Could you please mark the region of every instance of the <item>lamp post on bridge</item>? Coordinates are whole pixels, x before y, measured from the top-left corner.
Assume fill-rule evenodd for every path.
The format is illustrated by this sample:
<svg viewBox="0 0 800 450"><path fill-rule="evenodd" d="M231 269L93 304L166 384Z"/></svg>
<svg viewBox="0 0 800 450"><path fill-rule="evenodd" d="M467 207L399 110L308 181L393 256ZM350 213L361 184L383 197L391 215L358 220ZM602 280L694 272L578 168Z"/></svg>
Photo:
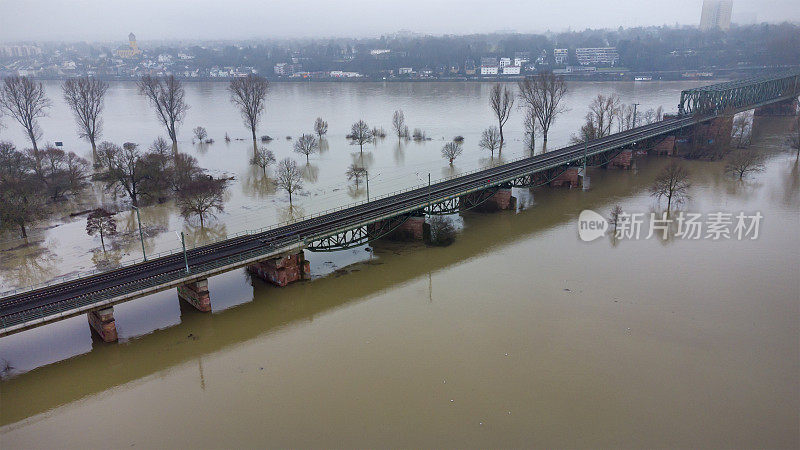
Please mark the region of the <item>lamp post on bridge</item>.
<svg viewBox="0 0 800 450"><path fill-rule="evenodd" d="M185 236L183 230L179 233L175 230L176 236L178 236L182 244L183 256L184 256L185 270L186 274L189 274L190 272L188 264L188 258L186 250L185 241Z"/></svg>
<svg viewBox="0 0 800 450"><path fill-rule="evenodd" d="M582 190L587 191L589 183L587 182L588 178L587 171L588 144L588 138L584 143L584 149L583 168L582 173L583 177L582 182Z"/></svg>
<svg viewBox="0 0 800 450"><path fill-rule="evenodd" d="M633 113L633 128L636 128L637 124L637 108L639 104L640 103L633 103L634 110Z"/></svg>
<svg viewBox="0 0 800 450"><path fill-rule="evenodd" d="M141 224L139 208L137 206L133 205L132 206L132 207L135 211L138 225L140 240L142 248L143 256L143 261L147 261L144 243L143 240L143 233Z"/></svg>

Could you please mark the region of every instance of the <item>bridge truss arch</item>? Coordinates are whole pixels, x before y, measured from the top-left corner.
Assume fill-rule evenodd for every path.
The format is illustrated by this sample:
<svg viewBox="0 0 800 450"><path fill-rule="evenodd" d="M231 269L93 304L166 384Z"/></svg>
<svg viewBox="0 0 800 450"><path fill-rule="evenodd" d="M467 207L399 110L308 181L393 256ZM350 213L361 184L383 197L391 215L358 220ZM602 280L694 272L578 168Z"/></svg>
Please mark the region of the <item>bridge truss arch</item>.
<svg viewBox="0 0 800 450"><path fill-rule="evenodd" d="M776 74L756 77L716 84L682 91L678 109L680 114L704 115L709 114L718 114L724 111L734 111L753 108L779 99L797 97L800 93L800 71L795 70Z"/></svg>

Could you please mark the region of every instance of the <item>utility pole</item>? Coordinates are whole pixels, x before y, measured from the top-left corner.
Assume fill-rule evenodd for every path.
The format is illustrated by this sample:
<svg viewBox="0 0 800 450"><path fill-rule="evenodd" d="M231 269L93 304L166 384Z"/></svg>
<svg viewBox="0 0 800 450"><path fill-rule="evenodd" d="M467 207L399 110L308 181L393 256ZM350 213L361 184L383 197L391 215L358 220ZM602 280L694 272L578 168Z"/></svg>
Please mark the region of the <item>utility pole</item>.
<svg viewBox="0 0 800 450"><path fill-rule="evenodd" d="M429 172L428 177L428 197L427 206L430 213L431 205L431 175Z"/></svg>
<svg viewBox="0 0 800 450"><path fill-rule="evenodd" d="M369 175L367 170L365 168L366 187L367 202L369 202Z"/></svg>
<svg viewBox="0 0 800 450"><path fill-rule="evenodd" d="M637 124L637 108L639 104L640 103L633 103L634 110L633 115L633 128L636 128Z"/></svg>
<svg viewBox="0 0 800 450"><path fill-rule="evenodd" d="M144 243L143 240L143 234L140 217L139 208L136 206L132 206L136 213L137 220L139 232L143 255L143 261L147 261Z"/></svg>
<svg viewBox="0 0 800 450"><path fill-rule="evenodd" d="M188 264L188 260L185 243L185 238L184 233L185 232L181 231L179 237L181 241L182 245L184 259L185 265L185 269L186 275L190 273ZM176 235L178 235L178 233L176 230Z"/></svg>
<svg viewBox="0 0 800 450"><path fill-rule="evenodd" d="M588 185L587 181L588 179L587 168L588 146L588 139L584 144L584 148L583 169L582 190L588 190Z"/></svg>

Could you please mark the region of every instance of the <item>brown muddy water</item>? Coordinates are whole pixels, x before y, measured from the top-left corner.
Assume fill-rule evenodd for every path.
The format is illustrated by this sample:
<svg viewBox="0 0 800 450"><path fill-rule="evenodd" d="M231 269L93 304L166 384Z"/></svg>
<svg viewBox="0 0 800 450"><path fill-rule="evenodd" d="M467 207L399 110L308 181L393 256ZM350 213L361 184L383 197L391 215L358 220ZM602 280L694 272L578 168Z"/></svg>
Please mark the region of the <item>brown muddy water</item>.
<svg viewBox="0 0 800 450"><path fill-rule="evenodd" d="M108 345L92 339L84 316L0 339L0 354L12 367L0 385L0 444L3 448L154 447L612 447L797 448L800 444L800 179L796 158L784 148L785 119L757 122L754 148L769 155L765 170L742 182L722 176L722 163L684 162L692 173L692 199L682 208L692 212L760 212L764 217L757 240L639 240L582 242L577 236L577 215L585 208L607 215L614 203L633 213L658 209L646 190L668 158L640 158L632 171L592 170L592 190L514 189L523 207L518 213L460 213L458 241L443 249L416 244L376 243L373 255L360 249L334 254L309 254L316 279L282 288L271 287L239 270L209 280L214 313L203 314L181 305L173 290L115 307L121 343Z"/></svg>

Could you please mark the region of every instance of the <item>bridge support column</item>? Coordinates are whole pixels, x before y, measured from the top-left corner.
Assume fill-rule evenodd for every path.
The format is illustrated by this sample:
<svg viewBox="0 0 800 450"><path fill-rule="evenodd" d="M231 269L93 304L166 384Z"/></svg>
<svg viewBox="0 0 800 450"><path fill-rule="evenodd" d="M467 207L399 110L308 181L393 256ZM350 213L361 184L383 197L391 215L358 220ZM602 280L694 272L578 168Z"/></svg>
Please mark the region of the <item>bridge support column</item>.
<svg viewBox="0 0 800 450"><path fill-rule="evenodd" d="M297 253L269 259L252 264L248 266L248 271L262 280L267 281L277 286L284 287L290 283L310 278L310 263L304 257L304 253L302 250Z"/></svg>
<svg viewBox="0 0 800 450"><path fill-rule="evenodd" d="M512 196L512 188L500 188L490 197L480 204L471 209L481 212L494 212L503 210L516 209L516 197ZM459 202L462 204L471 204L478 200L481 196L480 192L473 192L475 193L468 194L459 198Z"/></svg>
<svg viewBox="0 0 800 450"><path fill-rule="evenodd" d="M687 143L688 148L682 149L681 153L691 158L710 159L716 159L723 156L729 150L731 138L733 117L729 115L718 117L710 121L696 124L691 131L691 136Z"/></svg>
<svg viewBox="0 0 800 450"><path fill-rule="evenodd" d="M209 312L213 309L211 307L210 294L208 288L208 279L197 280L197 281L185 284L177 287L177 292L180 299L182 299L193 306L200 311L205 312Z"/></svg>
<svg viewBox="0 0 800 450"><path fill-rule="evenodd" d="M784 101L755 108L754 113L755 116L793 116L798 114L798 98L793 98Z"/></svg>
<svg viewBox="0 0 800 450"><path fill-rule="evenodd" d="M676 140L676 136L671 135L665 137L647 150L649 154L671 156L675 155Z"/></svg>
<svg viewBox="0 0 800 450"><path fill-rule="evenodd" d="M628 150L623 150L610 161L609 160L608 167L611 168L618 168L627 170L631 168L633 157L633 150L627 149Z"/></svg>
<svg viewBox="0 0 800 450"><path fill-rule="evenodd" d="M549 185L552 187L566 187L571 188L579 186L579 169L576 167L569 168L563 173L554 179L550 181Z"/></svg>
<svg viewBox="0 0 800 450"><path fill-rule="evenodd" d="M114 342L118 340L118 336L113 311L113 307L108 307L103 309L91 311L87 314L88 321L91 328L104 342Z"/></svg>
<svg viewBox="0 0 800 450"><path fill-rule="evenodd" d="M423 214L411 216L402 224L386 235L382 236L381 239L396 241L412 241L427 240L430 235L430 227L426 222ZM379 222L367 226L372 230L378 230L382 228L383 224Z"/></svg>

